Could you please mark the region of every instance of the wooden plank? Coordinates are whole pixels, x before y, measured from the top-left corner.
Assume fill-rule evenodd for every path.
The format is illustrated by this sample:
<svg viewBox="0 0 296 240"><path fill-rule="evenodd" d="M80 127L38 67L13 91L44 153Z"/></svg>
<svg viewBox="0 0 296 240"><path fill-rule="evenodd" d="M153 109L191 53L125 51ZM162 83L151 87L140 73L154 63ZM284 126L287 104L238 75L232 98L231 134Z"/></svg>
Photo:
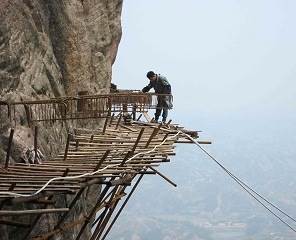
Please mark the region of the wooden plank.
<svg viewBox="0 0 296 240"><path fill-rule="evenodd" d="M42 209L24 210L0 210L0 216L17 216L24 215L41 214L46 214L53 213L66 212L70 210L67 208L57 208L55 209Z"/></svg>
<svg viewBox="0 0 296 240"><path fill-rule="evenodd" d="M143 112L143 114L144 116L147 121L147 122L151 122L152 119L151 118L148 114L148 112Z"/></svg>

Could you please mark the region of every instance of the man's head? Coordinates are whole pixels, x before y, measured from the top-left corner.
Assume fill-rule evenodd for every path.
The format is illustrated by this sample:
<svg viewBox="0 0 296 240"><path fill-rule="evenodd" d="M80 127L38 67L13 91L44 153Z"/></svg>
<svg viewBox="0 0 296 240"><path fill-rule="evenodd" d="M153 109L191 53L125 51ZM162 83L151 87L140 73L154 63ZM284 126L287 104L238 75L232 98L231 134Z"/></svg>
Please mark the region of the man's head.
<svg viewBox="0 0 296 240"><path fill-rule="evenodd" d="M153 71L149 71L146 75L149 80L152 81L156 80L156 75Z"/></svg>

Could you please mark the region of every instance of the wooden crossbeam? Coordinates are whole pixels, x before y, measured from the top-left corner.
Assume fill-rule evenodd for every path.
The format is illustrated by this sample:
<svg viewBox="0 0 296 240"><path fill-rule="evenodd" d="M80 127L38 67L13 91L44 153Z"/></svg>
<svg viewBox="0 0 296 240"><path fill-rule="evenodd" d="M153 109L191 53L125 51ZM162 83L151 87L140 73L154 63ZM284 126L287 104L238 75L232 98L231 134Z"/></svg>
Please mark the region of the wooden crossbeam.
<svg viewBox="0 0 296 240"><path fill-rule="evenodd" d="M32 164L28 165L23 163L5 164L5 168L0 169L0 192L20 193L33 194L28 197L14 198L7 194L0 194L0 216L5 216L35 214L36 218L30 226L19 223L19 227L29 227L24 239L42 239L46 240L57 234L70 229L76 225L80 225L79 232L75 240L81 239L86 228L98 210L102 211L100 216L96 221L97 225L90 240L105 239L117 219L144 175L149 174L157 174L173 185L177 185L156 169L162 163L170 161L168 157L174 155L174 143L193 143L185 135L179 136L175 139L167 139L180 131L198 138L198 131L189 131L176 124L172 124L170 120L166 125L150 123L148 112L142 112L139 118L126 125L123 119L122 109L117 116L107 108L108 112L104 117L105 121L103 127L95 130L91 129L75 129L73 134L68 134L67 140L62 151L51 159L47 159L41 164ZM77 202L81 197L87 187L95 184L100 184L104 187L95 206L89 211L87 215L76 221L67 224L68 218ZM32 237L31 233L42 215L49 213L60 215L52 231L39 236ZM14 205L25 201L29 204L37 204L42 208L15 211L1 210L5 203ZM54 208L55 196L64 195L75 194L67 208ZM110 224L109 222L116 209L119 202L125 195L125 189L132 185L132 180L138 175L140 176ZM78 178L62 179L51 182L41 193L34 195L49 179L60 176L76 177ZM83 113L76 114L71 103L68 110L73 115L68 115L67 118L83 118ZM34 145L35 157L38 149L38 128L36 127L34 136ZM17 221L11 224L7 220L6 225L17 226ZM142 114L148 122L139 121ZM210 142L200 140L199 144L210 144ZM87 173L96 173L81 177L76 176ZM31 104L27 102L27 108L31 111ZM129 159L136 154L141 154L133 159ZM154 148L154 152L146 153ZM88 104L95 104L94 101Z"/></svg>
<svg viewBox="0 0 296 240"><path fill-rule="evenodd" d="M0 219L0 225L7 225L17 227L26 228L30 227L30 224L20 222L8 220Z"/></svg>
<svg viewBox="0 0 296 240"><path fill-rule="evenodd" d="M54 209L41 209L23 210L0 210L0 216L15 216L37 214L47 214L51 213L66 212L70 210L67 208L56 208Z"/></svg>

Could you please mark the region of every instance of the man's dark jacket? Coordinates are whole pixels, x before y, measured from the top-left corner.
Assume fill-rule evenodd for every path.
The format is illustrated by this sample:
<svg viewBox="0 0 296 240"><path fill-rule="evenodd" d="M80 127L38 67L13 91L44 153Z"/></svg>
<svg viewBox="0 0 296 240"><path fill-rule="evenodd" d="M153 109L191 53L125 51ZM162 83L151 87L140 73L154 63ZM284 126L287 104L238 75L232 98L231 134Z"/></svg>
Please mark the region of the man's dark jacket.
<svg viewBox="0 0 296 240"><path fill-rule="evenodd" d="M166 77L162 76L158 74L157 77L157 79L153 81L150 81L150 82L147 86L143 88L142 92L147 92L152 88L154 88L155 92L155 93L160 94L171 94L171 87Z"/></svg>
<svg viewBox="0 0 296 240"><path fill-rule="evenodd" d="M158 74L156 80L150 81L150 82L147 86L142 89L142 92L147 92L152 88L154 88L155 93L158 94L171 94L171 86L166 78L167 77L162 76ZM172 107L172 97L166 96L159 96L157 97L158 101L157 107L162 107L171 109Z"/></svg>

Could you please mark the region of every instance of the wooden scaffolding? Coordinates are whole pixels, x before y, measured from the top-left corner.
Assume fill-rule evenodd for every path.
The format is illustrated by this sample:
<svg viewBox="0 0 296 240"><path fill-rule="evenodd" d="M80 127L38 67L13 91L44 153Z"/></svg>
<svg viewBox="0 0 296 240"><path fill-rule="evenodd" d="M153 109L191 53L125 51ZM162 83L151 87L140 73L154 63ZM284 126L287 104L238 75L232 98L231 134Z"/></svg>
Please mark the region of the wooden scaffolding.
<svg viewBox="0 0 296 240"><path fill-rule="evenodd" d="M105 239L140 182L144 175L158 175L170 184L177 185L157 169L161 164L170 162L170 156L174 155L175 143L193 143L187 136L198 138L198 132L186 130L171 121L165 124L152 123L147 111L152 108L156 108L158 95L154 94L132 93L113 93L115 94L63 98L46 100L9 103L3 101L0 106L7 109L7 115L16 126L18 120L16 112L24 111L29 126L35 127L35 136L34 150L37 157L38 143L37 135L38 129L35 123L41 121L51 122L60 121L74 121L81 119L99 118L104 120L104 124L96 129L72 128L68 133L67 141L57 156L47 159L40 164L10 163L10 149L13 138L14 128L11 129L5 163L0 169L0 224L17 227L24 228L24 239L46 240L75 227L79 226L79 231L76 236L76 240L80 239L87 226L92 226L93 231L90 240ZM87 190L89 186L101 186L98 196L90 211L72 221L69 220L79 199L91 193ZM51 214L58 213L58 217L51 231L32 236L32 232L43 214ZM62 208L56 207L55 196L67 196L71 199L70 203ZM12 216L22 216L25 215L34 215L34 221L30 224L13 220ZM25 202L28 209L16 210L15 205ZM211 144L207 141L199 141L200 144ZM127 191L128 186L132 189ZM128 117L130 113L133 117Z"/></svg>

